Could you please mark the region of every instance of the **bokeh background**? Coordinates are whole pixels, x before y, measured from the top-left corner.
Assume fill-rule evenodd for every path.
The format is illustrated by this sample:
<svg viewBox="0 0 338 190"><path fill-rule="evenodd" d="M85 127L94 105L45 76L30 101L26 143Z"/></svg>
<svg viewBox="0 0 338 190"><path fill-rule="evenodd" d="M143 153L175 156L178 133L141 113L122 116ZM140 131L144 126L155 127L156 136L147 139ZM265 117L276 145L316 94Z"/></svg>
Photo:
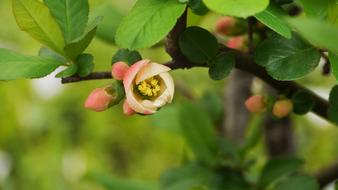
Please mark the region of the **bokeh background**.
<svg viewBox="0 0 338 190"><path fill-rule="evenodd" d="M203 69L194 69L189 71L174 71L173 75L179 87L173 104L162 109L157 115L145 117L139 116L127 117L122 114L121 105L115 107L103 113L96 113L83 109L83 103L91 90L109 83L110 80L85 82L73 84L61 85L60 80L53 77L55 74L39 80L22 80L11 82L0 82L0 189L7 190L99 190L104 189L104 183L114 183L121 187L125 184L133 184L138 187L144 186L146 190L157 185L161 174L169 168L178 167L189 150L179 132L178 107L184 101L189 101L186 97L186 92L198 99L210 93L215 97L216 105L222 106L222 97L227 81L216 82L209 79L207 71ZM296 143L300 157L306 160L305 170L311 172L335 160L338 155L338 129L313 115L309 114L305 117L293 116ZM90 0L92 15L104 15L105 17L99 29L98 36L86 51L94 55L97 72L110 70L111 58L117 49L113 43L113 29L133 5L134 0ZM0 0L0 48L8 48L27 55L37 55L40 45L29 36L18 28L12 13L11 0ZM335 83L333 77L322 77L319 69L308 77L300 81L319 93L324 97L328 97L329 88ZM159 47L140 51L143 56L159 62L166 62L169 58L160 44ZM218 15L210 14L204 17L191 17L189 23L198 24L212 30ZM263 141L252 151L252 155L258 158L263 164L265 160Z"/></svg>

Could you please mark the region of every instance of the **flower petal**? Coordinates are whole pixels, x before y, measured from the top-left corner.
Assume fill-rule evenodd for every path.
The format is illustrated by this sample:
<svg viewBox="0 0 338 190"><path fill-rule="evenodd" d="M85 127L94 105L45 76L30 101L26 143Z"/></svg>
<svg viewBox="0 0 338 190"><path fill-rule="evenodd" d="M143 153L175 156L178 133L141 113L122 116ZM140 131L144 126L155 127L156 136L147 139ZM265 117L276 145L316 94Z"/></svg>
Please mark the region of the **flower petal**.
<svg viewBox="0 0 338 190"><path fill-rule="evenodd" d="M145 114L146 113L155 113L156 111L156 109L152 109L148 107L146 107L140 103L143 100L137 100L133 91L133 87L131 86L126 92L126 100L131 108L135 111L139 113Z"/></svg>
<svg viewBox="0 0 338 190"><path fill-rule="evenodd" d="M128 70L129 68L128 64L124 62L116 62L118 63L114 63L112 67L112 75L114 79L119 80L123 80L124 76Z"/></svg>
<svg viewBox="0 0 338 190"><path fill-rule="evenodd" d="M124 83L125 90L129 89L133 82L138 72L144 67L151 62L149 61L151 60L141 60L132 65L125 74L123 80L123 85Z"/></svg>
<svg viewBox="0 0 338 190"><path fill-rule="evenodd" d="M125 99L123 106L123 113L128 116L135 114L135 112L130 106L126 100Z"/></svg>
<svg viewBox="0 0 338 190"><path fill-rule="evenodd" d="M168 97L168 103L171 103L173 99L175 90L174 82L173 79L170 74L166 72L167 73L163 73L159 75L162 79L163 80L166 87L167 88L165 92L169 93L167 94L163 93L160 97L163 95L169 96Z"/></svg>
<svg viewBox="0 0 338 190"><path fill-rule="evenodd" d="M160 74L163 73L167 72L171 70L170 68L164 65L156 63L151 62L146 66L141 69L137 75L135 80L136 84L137 84L147 79Z"/></svg>

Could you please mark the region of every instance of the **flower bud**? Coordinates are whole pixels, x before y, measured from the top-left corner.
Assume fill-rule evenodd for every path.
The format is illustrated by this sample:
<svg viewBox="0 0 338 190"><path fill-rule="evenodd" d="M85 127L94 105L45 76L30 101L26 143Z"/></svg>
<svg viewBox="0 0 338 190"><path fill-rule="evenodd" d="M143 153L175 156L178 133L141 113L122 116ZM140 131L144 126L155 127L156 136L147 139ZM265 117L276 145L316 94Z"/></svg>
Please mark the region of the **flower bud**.
<svg viewBox="0 0 338 190"><path fill-rule="evenodd" d="M226 41L226 45L228 48L240 50L244 50L246 47L246 38L243 36L235 36L237 37L233 37L229 38L227 42Z"/></svg>
<svg viewBox="0 0 338 190"><path fill-rule="evenodd" d="M278 118L282 118L287 116L292 112L293 108L293 104L291 100L286 99L284 100L280 100L275 103L273 107L273 109L272 111L274 116L276 116Z"/></svg>
<svg viewBox="0 0 338 190"><path fill-rule="evenodd" d="M230 34L232 29L235 25L236 21L234 18L225 16L221 18L217 21L216 26L215 28L217 33L221 35L228 35Z"/></svg>
<svg viewBox="0 0 338 190"><path fill-rule="evenodd" d="M121 83L120 82L116 82L114 83L109 85L103 88L98 88L93 91L92 92L87 99L85 103L85 108L90 109L97 112L101 112L117 104L123 99L125 95L124 93L124 89Z"/></svg>
<svg viewBox="0 0 338 190"><path fill-rule="evenodd" d="M267 106L263 96L257 95L253 96L251 96L245 103L246 108L251 112L254 113L261 113L265 111Z"/></svg>
<svg viewBox="0 0 338 190"><path fill-rule="evenodd" d="M125 74L129 68L128 64L124 62L117 62L113 64L112 69L112 75L114 79L119 80L123 80Z"/></svg>

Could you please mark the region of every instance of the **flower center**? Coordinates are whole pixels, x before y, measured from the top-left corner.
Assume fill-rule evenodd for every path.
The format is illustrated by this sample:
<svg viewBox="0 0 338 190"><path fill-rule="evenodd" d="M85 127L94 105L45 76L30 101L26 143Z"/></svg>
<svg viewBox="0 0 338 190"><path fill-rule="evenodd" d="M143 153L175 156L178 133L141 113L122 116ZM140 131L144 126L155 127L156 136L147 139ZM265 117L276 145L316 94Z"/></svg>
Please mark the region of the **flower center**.
<svg viewBox="0 0 338 190"><path fill-rule="evenodd" d="M137 86L138 91L143 95L149 97L154 97L158 96L161 90L161 87L159 83L159 80L154 77L150 77L152 78L147 79L144 81L140 82Z"/></svg>

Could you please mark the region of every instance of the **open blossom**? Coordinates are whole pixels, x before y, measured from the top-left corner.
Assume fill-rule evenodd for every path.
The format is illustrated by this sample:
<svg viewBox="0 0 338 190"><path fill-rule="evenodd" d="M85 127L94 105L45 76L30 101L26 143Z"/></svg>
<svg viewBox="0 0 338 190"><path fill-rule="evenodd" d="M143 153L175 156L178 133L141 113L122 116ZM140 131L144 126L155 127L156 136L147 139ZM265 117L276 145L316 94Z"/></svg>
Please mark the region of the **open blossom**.
<svg viewBox="0 0 338 190"><path fill-rule="evenodd" d="M168 67L157 63L152 62L149 60L142 60L132 65L124 75L123 82L125 90L126 97L126 101L124 107L124 112L129 115L131 114L131 109L138 113L145 114L151 114L155 113L158 109L168 103L172 102L174 94L174 82L168 71L172 70Z"/></svg>

